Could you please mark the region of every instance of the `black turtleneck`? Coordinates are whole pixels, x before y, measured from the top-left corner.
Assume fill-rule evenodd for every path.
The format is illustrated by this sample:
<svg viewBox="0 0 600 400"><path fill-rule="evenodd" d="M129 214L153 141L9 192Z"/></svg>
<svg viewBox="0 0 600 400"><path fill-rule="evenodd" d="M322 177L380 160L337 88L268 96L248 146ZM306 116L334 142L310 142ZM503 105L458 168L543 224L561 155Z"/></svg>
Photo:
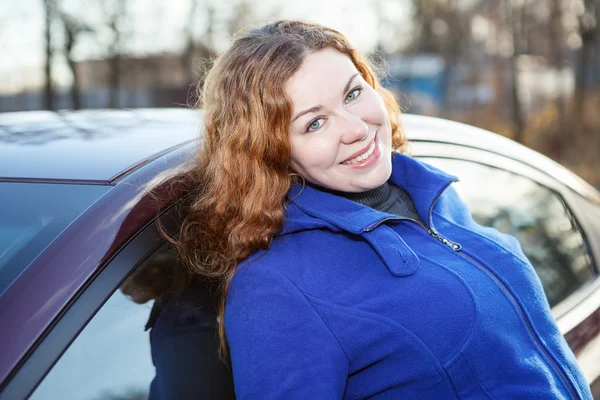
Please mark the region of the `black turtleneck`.
<svg viewBox="0 0 600 400"><path fill-rule="evenodd" d="M331 193L370 207L380 211L416 220L422 222L417 212L413 202L409 194L402 189L386 181L384 184L376 188L363 192L347 192L330 190L324 189ZM318 189L324 190L322 187Z"/></svg>

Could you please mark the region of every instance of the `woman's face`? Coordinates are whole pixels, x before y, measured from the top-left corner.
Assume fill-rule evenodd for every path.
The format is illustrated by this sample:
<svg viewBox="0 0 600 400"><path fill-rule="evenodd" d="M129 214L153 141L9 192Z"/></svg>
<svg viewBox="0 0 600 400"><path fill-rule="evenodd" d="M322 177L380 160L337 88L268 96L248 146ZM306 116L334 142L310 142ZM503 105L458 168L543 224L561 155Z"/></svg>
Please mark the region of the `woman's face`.
<svg viewBox="0 0 600 400"><path fill-rule="evenodd" d="M378 187L390 178L391 170L391 124L383 101L379 95L362 77L349 57L330 47L308 55L299 69L288 81L285 90L293 104L292 120L289 130L291 146L291 165L293 170L310 182L331 189L349 192L359 192Z"/></svg>

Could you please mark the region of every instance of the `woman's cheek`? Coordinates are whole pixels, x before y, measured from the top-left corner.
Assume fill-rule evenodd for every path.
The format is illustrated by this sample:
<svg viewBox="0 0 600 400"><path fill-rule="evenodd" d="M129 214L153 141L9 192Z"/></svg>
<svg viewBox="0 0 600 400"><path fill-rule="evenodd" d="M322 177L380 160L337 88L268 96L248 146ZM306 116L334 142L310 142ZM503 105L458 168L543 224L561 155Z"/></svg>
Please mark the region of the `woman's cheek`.
<svg viewBox="0 0 600 400"><path fill-rule="evenodd" d="M310 154L308 156L315 160L315 165L328 165L333 163L336 159L337 153L339 148L339 144L332 141L334 140L326 140L329 138L323 138L316 143L313 147L309 149Z"/></svg>
<svg viewBox="0 0 600 400"><path fill-rule="evenodd" d="M326 138L316 133L308 140L303 140L302 143L296 143L292 151L293 158L305 169L311 169L315 167L319 167L325 165L330 164L330 161L336 157L336 146L333 146Z"/></svg>

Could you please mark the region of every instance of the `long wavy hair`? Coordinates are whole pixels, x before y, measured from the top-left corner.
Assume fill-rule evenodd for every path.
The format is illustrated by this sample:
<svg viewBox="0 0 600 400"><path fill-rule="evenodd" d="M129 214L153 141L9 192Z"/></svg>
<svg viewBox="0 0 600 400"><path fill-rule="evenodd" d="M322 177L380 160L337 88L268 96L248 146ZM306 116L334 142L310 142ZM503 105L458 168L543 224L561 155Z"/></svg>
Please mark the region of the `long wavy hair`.
<svg viewBox="0 0 600 400"><path fill-rule="evenodd" d="M341 33L318 24L284 20L253 29L236 38L230 48L218 57L199 90L204 121L203 141L194 168L186 172L187 186L191 189L185 211L185 217L174 243L179 250L180 258L194 273L219 283L219 333L222 355L227 353L223 319L227 292L238 265L251 254L261 249L267 249L284 224L287 194L294 179L290 164L290 142L288 138L293 106L285 91L286 83L299 68L307 54L327 48L333 48L348 56L367 83L373 87L383 99L391 121L393 149L401 152L406 141L399 119L399 106L393 95L382 87L369 61L359 53Z"/></svg>

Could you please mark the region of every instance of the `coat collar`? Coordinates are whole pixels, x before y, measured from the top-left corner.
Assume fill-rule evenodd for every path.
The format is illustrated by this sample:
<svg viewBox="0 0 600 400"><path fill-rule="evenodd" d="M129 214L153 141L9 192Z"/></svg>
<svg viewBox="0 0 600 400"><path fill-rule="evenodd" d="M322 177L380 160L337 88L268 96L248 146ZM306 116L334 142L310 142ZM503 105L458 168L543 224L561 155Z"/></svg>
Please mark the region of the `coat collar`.
<svg viewBox="0 0 600 400"><path fill-rule="evenodd" d="M329 227L335 230L342 230L355 234L361 234L370 227L375 225L386 219L394 216L368 207L342 197L300 184L296 184L291 187L288 197L290 201L287 212L287 219L281 234L320 227ZM427 164L400 153L393 153L392 158L392 171L390 182L400 187L409 193L422 220L429 226L430 222L430 211L439 195L457 178Z"/></svg>

